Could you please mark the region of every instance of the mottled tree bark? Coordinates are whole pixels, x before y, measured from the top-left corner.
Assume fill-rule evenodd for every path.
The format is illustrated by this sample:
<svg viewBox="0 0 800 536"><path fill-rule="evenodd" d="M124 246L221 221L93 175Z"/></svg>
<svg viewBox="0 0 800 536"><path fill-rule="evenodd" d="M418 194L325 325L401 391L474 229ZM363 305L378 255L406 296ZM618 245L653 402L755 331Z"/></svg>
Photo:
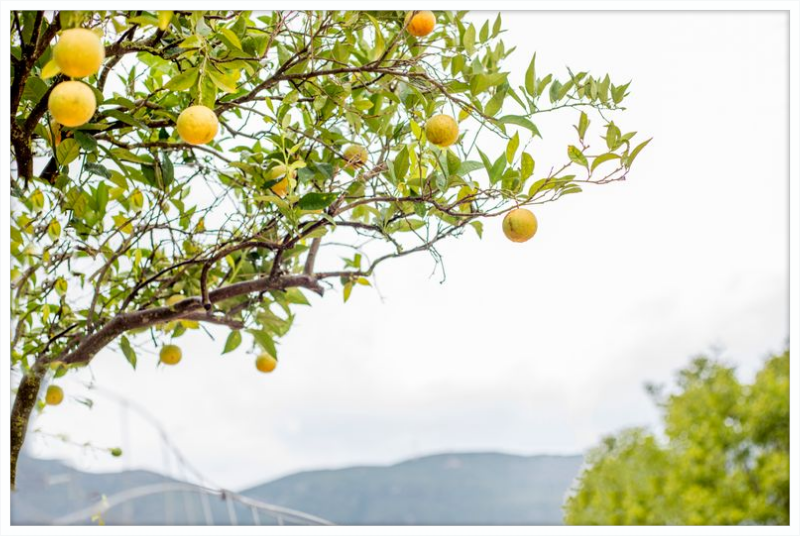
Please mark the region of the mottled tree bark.
<svg viewBox="0 0 800 536"><path fill-rule="evenodd" d="M15 490L16 476L16 469L19 453L24 443L31 413L36 403L44 371L41 367L36 364L23 377L18 388L11 415L11 470L10 474L11 490Z"/></svg>

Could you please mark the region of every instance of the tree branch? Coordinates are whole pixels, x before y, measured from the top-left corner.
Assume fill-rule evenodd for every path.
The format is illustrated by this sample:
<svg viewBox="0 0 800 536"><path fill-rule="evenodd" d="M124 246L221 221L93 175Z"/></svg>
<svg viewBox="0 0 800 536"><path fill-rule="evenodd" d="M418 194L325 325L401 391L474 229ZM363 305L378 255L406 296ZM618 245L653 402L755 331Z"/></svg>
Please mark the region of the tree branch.
<svg viewBox="0 0 800 536"><path fill-rule="evenodd" d="M200 298L195 297L185 299L170 307L160 307L119 314L97 331L83 338L77 348L69 354L55 358L67 364L89 363L98 352L120 335L127 331L183 318L204 309ZM209 293L209 299L212 304L247 294L269 290L283 290L293 287L302 287L313 291L320 295L324 294L324 289L313 276L299 275L290 275L276 278L265 277L249 281L232 284L215 290Z"/></svg>

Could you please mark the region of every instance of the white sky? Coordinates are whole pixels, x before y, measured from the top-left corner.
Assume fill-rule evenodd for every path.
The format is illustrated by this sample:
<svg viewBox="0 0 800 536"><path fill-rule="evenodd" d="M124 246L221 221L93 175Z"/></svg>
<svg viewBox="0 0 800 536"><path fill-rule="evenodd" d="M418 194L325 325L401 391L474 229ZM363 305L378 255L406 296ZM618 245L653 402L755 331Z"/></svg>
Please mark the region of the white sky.
<svg viewBox="0 0 800 536"><path fill-rule="evenodd" d="M142 355L136 372L113 350L99 355L89 370L60 380L70 397L87 395L81 385L93 376L101 386L138 402L158 417L190 462L219 485L237 489L302 469L388 463L432 452L490 450L527 454L583 452L605 434L633 425L656 425L658 415L641 387L647 381L665 382L694 355L718 344L727 349L724 355L749 377L769 352L781 350L788 333L788 19L780 13L668 12L509 12L504 15L506 45L518 47L507 66L520 83L532 53L537 50L537 71L564 74L564 66L609 74L621 83L633 78L627 111L616 118L623 129L656 138L637 160L628 182L592 188L536 210L540 231L528 244L511 244L502 236L499 220L487 222L483 241L471 233L441 246L448 278L443 285L425 254L387 262L378 270L379 293L360 286L345 305L338 290L298 311L295 326L281 346L279 369L272 375L258 375L245 345L231 355L219 356L227 332L215 328L216 343L199 333L181 338L185 358L176 368L155 367L156 357ZM114 459L39 438L30 442L36 456L69 458L81 468L100 471L139 467L168 472L156 431L132 415L123 441L119 405L97 394L92 411L73 400L44 412L34 424L51 434L67 432L74 441L124 447L125 457ZM538 169L563 155L577 113L569 112L537 120L546 137L532 146ZM494 19L495 12L472 15Z"/></svg>

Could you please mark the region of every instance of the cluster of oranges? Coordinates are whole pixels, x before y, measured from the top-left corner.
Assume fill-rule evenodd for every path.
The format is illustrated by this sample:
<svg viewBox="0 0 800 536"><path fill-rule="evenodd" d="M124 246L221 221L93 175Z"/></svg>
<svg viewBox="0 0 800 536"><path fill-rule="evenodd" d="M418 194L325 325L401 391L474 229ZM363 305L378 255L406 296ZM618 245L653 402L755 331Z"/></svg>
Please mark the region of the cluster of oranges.
<svg viewBox="0 0 800 536"><path fill-rule="evenodd" d="M53 49L53 60L59 71L74 80L60 82L51 90L48 100L48 108L54 120L61 125L68 127L77 127L86 124L95 113L97 106L94 90L84 82L73 79L86 77L98 73L105 58L105 48L99 35L90 30L79 27L63 31ZM181 112L176 121L176 130L183 142L193 145L207 144L215 138L219 128L219 121L215 112L207 106L196 104L188 107ZM512 242L524 242L533 237L539 227L536 218L528 209L518 208L507 213L503 221L503 232ZM438 114L428 119L425 125L425 134L428 142L443 149L456 143L459 137L459 123L450 115ZM424 37L433 32L436 22L435 14L430 11L407 12L404 22L406 32L417 38ZM267 176L271 182L277 181L269 187L277 196L285 197L290 189L290 179L294 177L294 170L282 164L272 168ZM368 152L364 146L354 144L345 148L343 155L346 168L357 169L367 164ZM182 360L182 351L177 345L167 344L160 349L160 363L172 366L176 365ZM258 355L255 363L257 370L267 374L277 367L277 360L267 352ZM51 384L46 391L45 402L49 405L58 405L63 401L64 393L60 387Z"/></svg>

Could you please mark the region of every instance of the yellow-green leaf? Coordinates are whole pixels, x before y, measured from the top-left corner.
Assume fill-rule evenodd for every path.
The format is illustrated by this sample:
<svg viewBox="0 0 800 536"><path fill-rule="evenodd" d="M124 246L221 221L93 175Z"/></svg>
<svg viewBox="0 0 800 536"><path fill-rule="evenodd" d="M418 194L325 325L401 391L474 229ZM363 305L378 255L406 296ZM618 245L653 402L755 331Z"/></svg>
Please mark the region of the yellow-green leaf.
<svg viewBox="0 0 800 536"><path fill-rule="evenodd" d="M620 156L616 154L612 153L606 153L596 157L593 161L591 167L591 171L594 171L598 166L607 161L620 158Z"/></svg>
<svg viewBox="0 0 800 536"><path fill-rule="evenodd" d="M47 233L51 240L55 241L60 237L61 231L61 225L57 220L53 219L48 226Z"/></svg>
<svg viewBox="0 0 800 536"><path fill-rule="evenodd" d="M62 277L60 277L55 280L54 288L57 293L62 296L66 293L68 289L68 285L67 280Z"/></svg>
<svg viewBox="0 0 800 536"><path fill-rule="evenodd" d="M40 75L41 79L48 79L55 76L61 72L59 68L54 59L51 59L42 69Z"/></svg>
<svg viewBox="0 0 800 536"><path fill-rule="evenodd" d="M161 31L166 30L169 26L170 23L173 16L173 11L158 11L158 26Z"/></svg>
<svg viewBox="0 0 800 536"><path fill-rule="evenodd" d="M524 180L528 178L533 174L535 166L535 162L532 156L528 152L523 152L521 159L521 178Z"/></svg>
<svg viewBox="0 0 800 536"><path fill-rule="evenodd" d="M506 158L508 163L511 164L513 161L520 142L519 133L515 132L514 136L509 141L506 148Z"/></svg>
<svg viewBox="0 0 800 536"><path fill-rule="evenodd" d="M32 206L33 210L38 211L37 212L42 210L44 206L44 196L41 190L39 188L33 192L29 198Z"/></svg>
<svg viewBox="0 0 800 536"><path fill-rule="evenodd" d="M572 162L576 163L585 167L588 167L588 162L581 150L574 146L570 145L568 148L568 156Z"/></svg>
<svg viewBox="0 0 800 536"><path fill-rule="evenodd" d="M122 214L118 214L112 218L117 228L122 232L126 234L132 234L133 230L133 225L129 218Z"/></svg>

